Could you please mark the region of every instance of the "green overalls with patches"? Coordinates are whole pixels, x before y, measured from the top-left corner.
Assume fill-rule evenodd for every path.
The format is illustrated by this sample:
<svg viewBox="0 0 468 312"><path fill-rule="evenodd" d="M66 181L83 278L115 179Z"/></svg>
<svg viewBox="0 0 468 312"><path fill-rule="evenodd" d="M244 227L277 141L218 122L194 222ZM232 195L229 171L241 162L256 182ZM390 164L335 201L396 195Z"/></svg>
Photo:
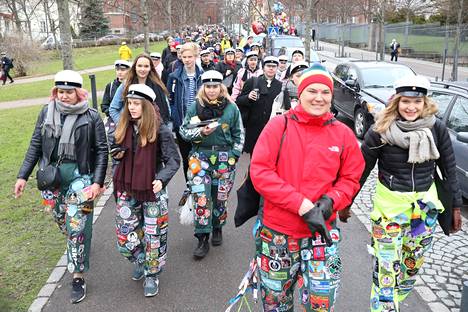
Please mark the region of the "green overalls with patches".
<svg viewBox="0 0 468 312"><path fill-rule="evenodd" d="M370 215L372 227L372 247L368 250L373 256L374 261L373 280L370 305L372 312L391 311L399 311L399 303L405 299L413 288L416 278L416 274L423 264L424 260L424 254L431 248L433 236L437 221L437 215L445 210L437 196L437 192L434 183L427 192L403 192L391 191L377 180L376 191L374 198L374 208Z"/></svg>
<svg viewBox="0 0 468 312"><path fill-rule="evenodd" d="M236 105L232 103L228 103L218 121L219 125L214 132L207 136L201 134L202 127L189 128L189 124L199 121L197 117L200 112L200 103L196 102L188 108L183 124L180 128L180 134L186 141L190 141L193 147L189 157L188 184L193 197L195 233L211 233L214 228L221 228L227 221L227 200L234 183L235 173L235 165L242 152L245 136L240 113Z"/></svg>

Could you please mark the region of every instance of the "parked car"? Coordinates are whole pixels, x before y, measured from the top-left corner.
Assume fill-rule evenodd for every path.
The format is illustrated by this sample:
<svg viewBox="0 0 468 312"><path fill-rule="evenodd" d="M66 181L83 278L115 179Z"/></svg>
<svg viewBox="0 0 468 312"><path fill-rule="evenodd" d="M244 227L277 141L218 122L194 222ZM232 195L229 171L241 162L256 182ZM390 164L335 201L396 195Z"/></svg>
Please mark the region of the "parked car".
<svg viewBox="0 0 468 312"><path fill-rule="evenodd" d="M303 42L300 37L294 36L283 35L279 35L272 38L271 43L271 54L275 56L279 56L280 52L283 54L287 55L290 61L292 54L295 50L301 50L305 54L305 48Z"/></svg>
<svg viewBox="0 0 468 312"><path fill-rule="evenodd" d="M55 39L54 39L53 35L49 35L43 42L42 41L41 48L48 50L53 49L55 49L56 45ZM57 40L57 44L61 45L60 44L60 40L59 35L56 35Z"/></svg>
<svg viewBox="0 0 468 312"><path fill-rule="evenodd" d="M340 113L354 121L354 131L357 137L362 139L370 126L374 123L374 115L383 109L391 96L394 92L394 82L403 77L411 74L415 75L414 71L405 65L387 62L371 61L352 61L338 64L332 74L334 80L334 93L332 103L332 113Z"/></svg>
<svg viewBox="0 0 468 312"><path fill-rule="evenodd" d="M431 89L429 95L438 105L439 110L437 117L444 121L449 131L455 155L457 168L457 177L464 197L468 199L468 86L462 82L453 82L449 83L441 82L431 82Z"/></svg>
<svg viewBox="0 0 468 312"><path fill-rule="evenodd" d="M97 39L96 41L100 44L107 43L120 39L120 36L113 34L109 34L107 35L106 35Z"/></svg>

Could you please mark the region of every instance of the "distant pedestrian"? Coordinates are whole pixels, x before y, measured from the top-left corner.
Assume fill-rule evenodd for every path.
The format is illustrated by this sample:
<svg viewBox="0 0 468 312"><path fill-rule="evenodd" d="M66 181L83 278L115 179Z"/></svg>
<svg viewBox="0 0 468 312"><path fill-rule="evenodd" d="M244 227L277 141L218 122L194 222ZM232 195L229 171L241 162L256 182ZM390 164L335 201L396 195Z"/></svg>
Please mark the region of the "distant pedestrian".
<svg viewBox="0 0 468 312"><path fill-rule="evenodd" d="M255 229L256 258L258 263L260 291L264 311L294 311L294 305L298 301L302 308L296 311L317 311L330 312L334 311L342 274L342 264L340 256L341 233L336 224L336 213L351 204L353 197L359 189L359 181L364 165L357 140L351 130L344 124L336 120L330 112L333 90L333 79L324 67L317 63L303 71L298 88L299 104L284 115L275 117L265 126L254 148L250 169L250 174L254 187L264 197L263 216ZM293 298L297 286L299 293L299 300Z"/></svg>
<svg viewBox="0 0 468 312"><path fill-rule="evenodd" d="M373 200L373 210L370 215L372 230L373 279L371 289L370 308L371 312L392 311L400 311L400 304L411 292L416 282L416 277L424 262L425 255L431 252L434 232L436 231L438 215L445 210L439 199L434 180L436 165L448 180L453 197L453 223L451 231L456 232L461 228L460 208L462 204L462 197L457 178L455 158L449 133L444 123L436 117L437 105L426 95L431 84L425 77L411 75L396 82L396 93L376 121L374 127L367 132L361 148L366 162L365 170L360 182L362 186L378 161L377 183Z"/></svg>
<svg viewBox="0 0 468 312"><path fill-rule="evenodd" d="M13 83L14 81L10 75L9 72L14 66L13 63L13 59L8 58L6 52L2 52L1 54L0 65L0 73L3 72L3 76L1 73L0 76L3 81L3 85L5 85L7 78L10 79L10 83Z"/></svg>
<svg viewBox="0 0 468 312"><path fill-rule="evenodd" d="M249 51L246 56L246 64L244 68L242 68L238 71L232 91L231 100L236 101L243 88L245 81L253 77L258 77L263 74L263 71L258 63L258 54L253 51Z"/></svg>
<svg viewBox="0 0 468 312"><path fill-rule="evenodd" d="M234 180L237 161L241 155L244 141L244 130L239 110L235 104L230 101L227 89L222 83L223 75L216 71L208 71L202 75L203 85L197 95L195 103L188 107L183 124L180 128L180 136L193 144L190 152L189 169L189 182L194 204L194 212L195 236L198 240L198 244L193 253L194 257L198 259L205 257L209 250L208 238L212 232L212 246L218 246L222 244L222 228L227 222L227 201L234 184ZM197 123L209 121L213 122L202 127L196 127Z"/></svg>
<svg viewBox="0 0 468 312"><path fill-rule="evenodd" d="M180 153L182 158L185 180L188 181L187 175L188 169L189 154L191 149L191 143L186 141L180 134L179 128L182 124L189 107L195 102L195 98L198 91L201 86L201 79L202 69L195 64L199 54L199 46L193 42L182 45L181 54L183 65L170 74L168 79L167 86L170 96L170 101L171 117L173 124L173 129L176 135ZM184 205L190 193L190 189L186 189L183 194L179 202L180 206Z"/></svg>
<svg viewBox="0 0 468 312"><path fill-rule="evenodd" d="M232 93L232 89L238 72L242 67L242 63L235 61L235 51L232 47L225 50L224 60L216 65L215 69L223 75L223 83L227 88L229 95Z"/></svg>
<svg viewBox="0 0 468 312"><path fill-rule="evenodd" d="M153 104L156 95L151 88L143 84L131 84L128 89L122 114L115 133L115 139L121 150L112 156L119 160L113 179L117 201L116 206L116 231L118 239L117 248L119 252L134 264L132 279L136 281L145 278L144 285L144 296L149 297L155 296L159 290L159 276L167 260L168 208L168 196L165 188L180 167L180 158L170 129L163 124L159 114L154 108Z"/></svg>
<svg viewBox="0 0 468 312"><path fill-rule="evenodd" d="M118 51L120 59L128 61L131 60L132 56L132 52L130 48L127 45L125 41L124 40L121 44L121 46Z"/></svg>
<svg viewBox="0 0 468 312"><path fill-rule="evenodd" d="M78 72L67 70L58 72L55 76L55 85L51 92L50 101L40 112L30 144L24 160L18 174L15 186L15 194L16 198L20 197L25 189L26 183L34 168L38 162L37 181L44 202L51 210L56 223L67 238L67 267L69 272L73 274L70 299L72 303L78 303L86 297L86 285L83 273L88 272L93 222L93 201L103 190L108 160L108 150L103 121L97 111L89 107L87 100L87 92L82 87L83 80Z"/></svg>
<svg viewBox="0 0 468 312"><path fill-rule="evenodd" d="M400 51L400 44L395 40L397 39L392 39L392 41L390 45L391 53L391 61L393 61L397 62Z"/></svg>
<svg viewBox="0 0 468 312"><path fill-rule="evenodd" d="M108 118L108 123L114 123L110 115L109 110L111 102L118 88L124 80L131 66L130 62L123 60L116 60L114 63L116 74L116 78L112 81L106 85L102 100L101 106L101 110Z"/></svg>
<svg viewBox="0 0 468 312"><path fill-rule="evenodd" d="M156 107L162 119L162 122L166 125L170 125L170 112L168 98L168 92L164 84L163 84L156 71L153 63L149 55L143 53L137 56L135 60L127 74L127 77L124 83L120 85L115 94L110 105L109 112L112 119L115 123L118 123L124 107L124 102L128 93L129 86L133 84L145 84L151 88L156 95L155 102L153 103Z"/></svg>
<svg viewBox="0 0 468 312"><path fill-rule="evenodd" d="M279 62L278 71L277 69L276 79L284 83L287 79L285 79L285 75L288 68L288 59L287 55L283 54L280 54L278 58Z"/></svg>
<svg viewBox="0 0 468 312"><path fill-rule="evenodd" d="M207 49L200 52L200 63L201 67L203 70L204 71L214 70L215 68L215 64L212 60L211 58L211 54L210 50Z"/></svg>
<svg viewBox="0 0 468 312"><path fill-rule="evenodd" d="M278 65L278 59L272 55L265 58L263 65L263 75L257 77L253 77L245 81L241 94L237 97L236 102L241 112L246 132L246 138L244 148L244 152L251 154L253 150L258 138L264 127L269 120L272 109L273 102L276 97L281 91L282 87L282 83L275 78Z"/></svg>
<svg viewBox="0 0 468 312"><path fill-rule="evenodd" d="M162 79L162 75L164 67L164 66L161 61L161 53L157 52L153 52L149 54L152 60L156 71L159 77Z"/></svg>

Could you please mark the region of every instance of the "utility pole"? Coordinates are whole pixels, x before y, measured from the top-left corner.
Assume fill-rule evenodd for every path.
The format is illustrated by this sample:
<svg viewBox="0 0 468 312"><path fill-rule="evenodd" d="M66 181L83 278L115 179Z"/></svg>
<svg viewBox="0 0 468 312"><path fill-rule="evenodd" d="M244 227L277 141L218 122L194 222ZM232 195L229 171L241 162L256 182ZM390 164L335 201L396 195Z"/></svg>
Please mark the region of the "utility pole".
<svg viewBox="0 0 468 312"><path fill-rule="evenodd" d="M383 61L384 61L385 57L385 0L382 0L381 9L381 27L380 31L381 51L380 60Z"/></svg>
<svg viewBox="0 0 468 312"><path fill-rule="evenodd" d="M73 70L72 40L71 35L70 17L68 4L68 0L57 0L58 13L59 19L59 24L61 43L61 50L63 66L63 69Z"/></svg>
<svg viewBox="0 0 468 312"><path fill-rule="evenodd" d="M314 0L306 0L305 17L305 36L304 34L305 41L305 59L310 62L310 54L311 44L310 46L311 38L311 33L312 13L312 1Z"/></svg>
<svg viewBox="0 0 468 312"><path fill-rule="evenodd" d="M458 79L458 65L459 47L461 30L462 20L462 15L464 4L464 0L459 0L459 5L458 16L456 32L455 36L455 40L453 57L454 57L451 77L452 81L457 81Z"/></svg>

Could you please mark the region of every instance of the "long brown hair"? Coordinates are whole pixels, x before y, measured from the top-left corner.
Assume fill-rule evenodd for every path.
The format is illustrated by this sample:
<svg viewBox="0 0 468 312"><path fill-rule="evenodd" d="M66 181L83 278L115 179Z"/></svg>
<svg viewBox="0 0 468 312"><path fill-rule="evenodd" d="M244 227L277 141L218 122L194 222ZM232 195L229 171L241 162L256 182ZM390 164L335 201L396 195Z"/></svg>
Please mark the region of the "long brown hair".
<svg viewBox="0 0 468 312"><path fill-rule="evenodd" d="M374 127L374 131L378 133L384 133L388 130L390 126L399 116L398 107L402 94L395 94L391 99L389 103L384 110L380 112L377 116L376 121ZM438 110L437 104L430 98L426 96L423 96L424 104L422 112L420 117L423 118L432 115L436 114Z"/></svg>
<svg viewBox="0 0 468 312"><path fill-rule="evenodd" d="M138 127L139 135L139 142L140 146L144 147L148 143L154 143L157 138L157 132L161 124L161 120L159 115L156 111L152 103L145 99L140 99L142 108L142 113L140 118L137 123ZM115 132L115 139L118 144L122 144L124 140L127 131L127 127L131 126L130 121L132 118L129 111L128 106L129 101L127 97L125 100L124 110L121 115L120 119Z"/></svg>
<svg viewBox="0 0 468 312"><path fill-rule="evenodd" d="M122 96L125 98L128 92L128 89L130 85L139 83L138 78L136 71L136 67L137 63L140 58L145 58L149 61L150 67L150 71L146 79L150 79L154 83L161 87L161 88L166 95L170 95L164 84L157 73L153 63L149 55L145 53L141 53L143 54L138 55L134 61L129 71L128 71Z"/></svg>

